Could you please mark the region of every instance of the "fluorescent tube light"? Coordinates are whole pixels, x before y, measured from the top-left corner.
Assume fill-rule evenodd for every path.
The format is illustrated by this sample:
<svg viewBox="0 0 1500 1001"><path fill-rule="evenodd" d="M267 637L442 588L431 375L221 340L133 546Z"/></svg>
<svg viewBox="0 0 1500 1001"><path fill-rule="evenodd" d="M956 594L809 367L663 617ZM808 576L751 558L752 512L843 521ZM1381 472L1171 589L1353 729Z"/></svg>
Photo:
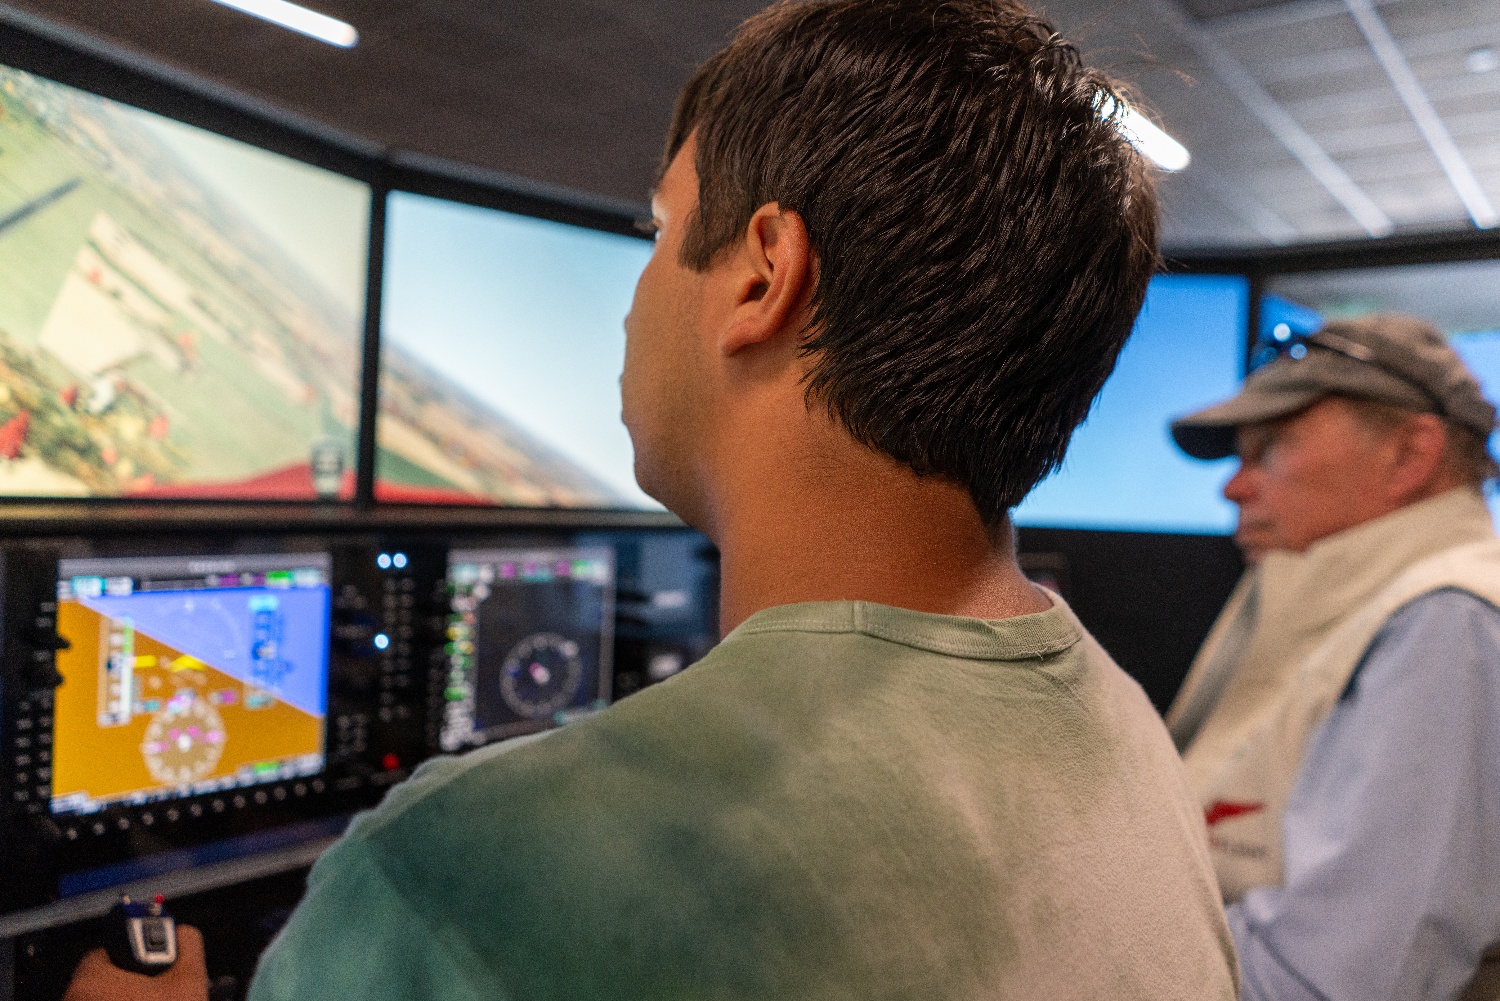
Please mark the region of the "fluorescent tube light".
<svg viewBox="0 0 1500 1001"><path fill-rule="evenodd" d="M213 0L221 4L333 45L345 48L353 47L358 40L358 33L354 27L342 21L284 0Z"/></svg>
<svg viewBox="0 0 1500 1001"><path fill-rule="evenodd" d="M1191 158L1188 150L1136 109L1126 105L1122 113L1115 118L1115 126L1120 133L1139 152L1162 169L1171 172L1180 171L1189 165ZM1107 96L1099 104L1099 114L1106 119L1115 113L1115 101Z"/></svg>

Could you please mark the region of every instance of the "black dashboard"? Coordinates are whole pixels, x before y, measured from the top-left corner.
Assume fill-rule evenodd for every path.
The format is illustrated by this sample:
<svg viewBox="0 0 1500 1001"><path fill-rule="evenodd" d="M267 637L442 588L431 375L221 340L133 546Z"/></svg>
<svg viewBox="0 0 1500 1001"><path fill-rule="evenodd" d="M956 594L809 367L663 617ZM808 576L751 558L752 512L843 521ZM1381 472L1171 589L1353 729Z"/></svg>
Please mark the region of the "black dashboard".
<svg viewBox="0 0 1500 1001"><path fill-rule="evenodd" d="M682 528L448 528L440 530L191 530L32 535L0 543L0 776L4 853L0 858L0 939L19 954L6 958L13 996L52 996L61 990L64 948L125 889L166 889L177 900L305 868L350 819L430 757L568 724L688 667L717 641L717 555L703 537Z"/></svg>

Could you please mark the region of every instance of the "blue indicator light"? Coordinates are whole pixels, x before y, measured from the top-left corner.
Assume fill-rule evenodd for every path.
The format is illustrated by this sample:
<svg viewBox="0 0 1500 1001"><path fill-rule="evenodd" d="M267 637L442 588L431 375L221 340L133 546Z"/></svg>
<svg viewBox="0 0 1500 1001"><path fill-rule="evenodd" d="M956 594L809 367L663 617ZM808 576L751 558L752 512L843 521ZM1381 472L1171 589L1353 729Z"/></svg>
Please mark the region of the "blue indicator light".
<svg viewBox="0 0 1500 1001"><path fill-rule="evenodd" d="M376 559L377 566L382 570L389 569L392 564L392 559L390 555L386 553L380 553Z"/></svg>
<svg viewBox="0 0 1500 1001"><path fill-rule="evenodd" d="M408 559L405 553L397 552L391 557L391 562L395 569L402 569L406 567L408 563Z"/></svg>
<svg viewBox="0 0 1500 1001"><path fill-rule="evenodd" d="M379 633L374 636L373 641L375 647L379 650L386 650L389 646L390 640L387 634Z"/></svg>

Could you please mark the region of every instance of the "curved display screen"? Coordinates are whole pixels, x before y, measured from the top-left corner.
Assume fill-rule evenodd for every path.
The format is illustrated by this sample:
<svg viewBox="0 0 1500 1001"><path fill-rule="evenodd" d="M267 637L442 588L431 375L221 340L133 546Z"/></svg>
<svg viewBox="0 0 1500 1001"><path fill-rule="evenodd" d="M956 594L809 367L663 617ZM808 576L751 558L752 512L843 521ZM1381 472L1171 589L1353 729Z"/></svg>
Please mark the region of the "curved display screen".
<svg viewBox="0 0 1500 1001"><path fill-rule="evenodd" d="M352 497L370 202L370 188L361 182L17 70L0 67L0 496L288 499Z"/></svg>
<svg viewBox="0 0 1500 1001"><path fill-rule="evenodd" d="M648 241L399 191L389 197L375 496L386 501L598 508L657 507L634 483L632 445L620 418L619 382L624 356L623 321L652 246Z"/></svg>

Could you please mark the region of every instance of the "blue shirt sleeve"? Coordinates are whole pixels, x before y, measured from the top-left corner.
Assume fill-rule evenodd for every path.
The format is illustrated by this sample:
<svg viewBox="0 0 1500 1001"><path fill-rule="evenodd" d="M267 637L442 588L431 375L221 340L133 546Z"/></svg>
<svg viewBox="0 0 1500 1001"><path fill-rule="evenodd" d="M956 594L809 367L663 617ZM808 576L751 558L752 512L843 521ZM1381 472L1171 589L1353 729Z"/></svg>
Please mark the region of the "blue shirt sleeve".
<svg viewBox="0 0 1500 1001"><path fill-rule="evenodd" d="M1255 890L1227 910L1242 969L1246 1001L1369 1001L1455 998L1472 976L1486 947L1500 940L1500 610L1467 592L1449 589L1423 596L1394 614L1373 641L1348 689L1310 741L1283 820L1285 875L1283 886Z"/></svg>

